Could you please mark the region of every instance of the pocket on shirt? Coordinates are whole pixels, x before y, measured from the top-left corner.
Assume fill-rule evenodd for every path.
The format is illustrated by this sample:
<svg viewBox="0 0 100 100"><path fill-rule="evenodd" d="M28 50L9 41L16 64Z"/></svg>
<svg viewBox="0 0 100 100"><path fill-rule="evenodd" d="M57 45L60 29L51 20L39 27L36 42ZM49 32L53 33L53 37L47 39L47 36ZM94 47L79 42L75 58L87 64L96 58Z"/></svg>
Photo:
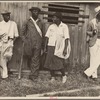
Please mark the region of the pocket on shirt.
<svg viewBox="0 0 100 100"><path fill-rule="evenodd" d="M56 33L55 32L51 32L50 35L50 37L53 37Z"/></svg>

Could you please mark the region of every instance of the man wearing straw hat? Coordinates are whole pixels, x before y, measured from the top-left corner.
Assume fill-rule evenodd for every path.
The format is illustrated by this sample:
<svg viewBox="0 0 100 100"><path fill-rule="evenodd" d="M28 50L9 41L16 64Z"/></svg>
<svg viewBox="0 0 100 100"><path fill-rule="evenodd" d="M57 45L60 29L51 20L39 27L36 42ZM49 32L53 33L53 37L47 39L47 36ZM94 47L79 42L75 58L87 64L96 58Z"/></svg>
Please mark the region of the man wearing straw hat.
<svg viewBox="0 0 100 100"><path fill-rule="evenodd" d="M1 77L4 79L8 77L7 63L11 58L13 54L13 43L15 39L15 38L19 36L18 33L17 24L13 21L10 20L10 12L6 10L4 10L1 12L2 18L3 16L3 21L0 22L0 66L2 67L1 70Z"/></svg>
<svg viewBox="0 0 100 100"><path fill-rule="evenodd" d="M28 10L31 12L31 15L28 21L23 25L21 33L22 37L21 35L24 45L24 57L26 56L28 59L28 66L30 67L31 71L31 76L30 74L29 79L33 80L31 81L35 81L37 80L40 64L41 49L42 41L42 28L43 24L42 23L38 16L40 12L40 9L37 7L32 7Z"/></svg>
<svg viewBox="0 0 100 100"><path fill-rule="evenodd" d="M95 18L91 20L88 26L87 33L87 40L89 44L90 58L90 64L89 68L87 68L84 72L87 78L89 79L90 77L94 80L97 80L97 70L100 64L100 35L97 33L99 33L98 30L98 24L100 21L100 6L99 6L95 8L95 12L96 12Z"/></svg>

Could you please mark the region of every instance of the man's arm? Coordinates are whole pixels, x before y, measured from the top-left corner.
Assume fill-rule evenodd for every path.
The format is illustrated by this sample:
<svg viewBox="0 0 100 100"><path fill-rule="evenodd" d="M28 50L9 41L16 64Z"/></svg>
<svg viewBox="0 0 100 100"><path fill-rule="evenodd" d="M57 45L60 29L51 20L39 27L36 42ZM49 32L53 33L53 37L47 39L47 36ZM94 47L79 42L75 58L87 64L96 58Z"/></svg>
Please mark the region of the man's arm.
<svg viewBox="0 0 100 100"><path fill-rule="evenodd" d="M86 31L87 35L89 35L91 37L95 35L97 32L96 28L95 30L94 27L94 26L92 22L91 21L88 25L87 29L87 33Z"/></svg>
<svg viewBox="0 0 100 100"><path fill-rule="evenodd" d="M67 52L67 48L69 39L66 39L65 42L65 47L63 53L64 56L66 56Z"/></svg>
<svg viewBox="0 0 100 100"><path fill-rule="evenodd" d="M25 21L24 24L23 24L20 32L20 36L23 42L24 40L25 42L25 37L27 29L27 23Z"/></svg>
<svg viewBox="0 0 100 100"><path fill-rule="evenodd" d="M94 26L92 22L89 22L86 33L87 35L86 42L89 42L90 38L91 37L92 37L97 34L97 30L93 28L95 27Z"/></svg>
<svg viewBox="0 0 100 100"><path fill-rule="evenodd" d="M50 34L50 30L51 26L49 26L45 35L45 39L44 48L44 52L47 52L47 45L49 40Z"/></svg>
<svg viewBox="0 0 100 100"><path fill-rule="evenodd" d="M10 38L11 39L15 41L16 39L19 35L18 31L18 27L16 23L14 21L14 37L12 38ZM8 38L9 39L9 36Z"/></svg>
<svg viewBox="0 0 100 100"><path fill-rule="evenodd" d="M63 53L64 56L66 56L67 52L68 42L70 38L69 35L69 29L67 25L66 26L64 29L64 33L65 41L65 45Z"/></svg>
<svg viewBox="0 0 100 100"><path fill-rule="evenodd" d="M44 50L44 49L45 45L44 47L45 43L45 26L44 22L41 22L41 26L42 36L42 50Z"/></svg>
<svg viewBox="0 0 100 100"><path fill-rule="evenodd" d="M48 41L48 37L45 37L45 41L44 48L44 52L47 52L47 47Z"/></svg>

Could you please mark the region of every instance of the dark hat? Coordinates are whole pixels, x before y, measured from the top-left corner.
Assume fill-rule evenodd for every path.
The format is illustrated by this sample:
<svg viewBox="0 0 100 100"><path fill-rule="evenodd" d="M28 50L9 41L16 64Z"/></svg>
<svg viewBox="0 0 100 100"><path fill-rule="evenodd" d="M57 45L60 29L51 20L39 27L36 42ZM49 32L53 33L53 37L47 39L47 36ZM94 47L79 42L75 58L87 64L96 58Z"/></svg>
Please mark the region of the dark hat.
<svg viewBox="0 0 100 100"><path fill-rule="evenodd" d="M29 11L36 10L39 12L41 11L40 8L36 7L31 7L29 10Z"/></svg>
<svg viewBox="0 0 100 100"><path fill-rule="evenodd" d="M60 12L56 12L56 14L55 12L53 16L55 16L60 19L62 19L62 14Z"/></svg>
<svg viewBox="0 0 100 100"><path fill-rule="evenodd" d="M1 13L2 15L7 14L9 14L12 13L7 10L3 10Z"/></svg>

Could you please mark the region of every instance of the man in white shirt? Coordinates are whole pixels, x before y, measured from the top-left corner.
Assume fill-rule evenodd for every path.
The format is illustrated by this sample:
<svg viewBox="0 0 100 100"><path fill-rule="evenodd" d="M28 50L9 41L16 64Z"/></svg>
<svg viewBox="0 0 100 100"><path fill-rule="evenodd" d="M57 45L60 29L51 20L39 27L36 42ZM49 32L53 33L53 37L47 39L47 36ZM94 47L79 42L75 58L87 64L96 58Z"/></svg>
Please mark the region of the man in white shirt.
<svg viewBox="0 0 100 100"><path fill-rule="evenodd" d="M96 12L95 18L92 19L89 23L87 31L87 41L89 45L90 59L90 64L89 68L88 68L84 71L85 75L88 79L91 78L96 81L97 81L98 75L97 74L97 70L100 64L100 37L99 33L100 35L99 30L100 15L100 6L99 6L95 8L95 12Z"/></svg>
<svg viewBox="0 0 100 100"><path fill-rule="evenodd" d="M65 83L67 78L65 74L64 65L64 59L66 59L70 56L68 56L69 54L70 53L66 51L68 51L70 36L69 38L69 31L68 26L64 23L62 21L62 14L60 12L56 12L53 16L53 24L50 25L47 31L45 36L46 38L45 49L47 44L48 46L47 51L47 55L44 67L50 70L51 77L51 81L54 81L55 79L55 71L59 71L61 72L63 77L62 78L62 83Z"/></svg>
<svg viewBox="0 0 100 100"><path fill-rule="evenodd" d="M17 24L13 21L10 20L10 12L6 10L4 10L3 12L2 10L2 14L1 12L3 19L4 20L0 22L0 64L2 68L1 69L1 77L5 79L6 78L8 77L7 63L11 58L13 54L13 43L15 39L15 38L19 36L18 33Z"/></svg>

